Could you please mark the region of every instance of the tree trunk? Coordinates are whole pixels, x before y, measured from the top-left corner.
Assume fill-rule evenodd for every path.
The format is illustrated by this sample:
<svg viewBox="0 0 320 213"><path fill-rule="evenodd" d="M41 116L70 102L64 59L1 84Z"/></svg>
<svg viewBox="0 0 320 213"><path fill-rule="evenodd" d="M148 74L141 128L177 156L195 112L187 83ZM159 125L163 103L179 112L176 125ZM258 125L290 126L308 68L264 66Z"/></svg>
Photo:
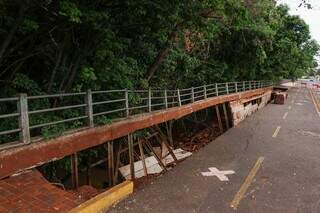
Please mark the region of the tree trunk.
<svg viewBox="0 0 320 213"><path fill-rule="evenodd" d="M72 68L72 70L68 81L63 90L64 91L69 91L67 90L71 89L72 86L75 79L75 77L79 68L80 63L81 59L81 54L80 52Z"/></svg>
<svg viewBox="0 0 320 213"><path fill-rule="evenodd" d="M175 29L169 36L166 46L162 49L160 51L155 59L155 60L149 67L146 74L146 78L147 82L151 82L150 81L163 61L165 60L172 47L172 44L175 39L176 39L177 33L177 26Z"/></svg>
<svg viewBox="0 0 320 213"><path fill-rule="evenodd" d="M9 32L5 40L4 40L0 49L0 64L2 63L4 56L4 54L7 48L10 44L13 38L15 33L17 30L19 26L23 20L24 8L25 10L24 4L22 4L19 11L19 15Z"/></svg>
<svg viewBox="0 0 320 213"><path fill-rule="evenodd" d="M59 52L57 60L55 64L55 66L53 70L52 71L49 82L48 81L48 85L47 92L49 93L51 92L54 80L58 69L61 62L62 57L63 53L63 47Z"/></svg>

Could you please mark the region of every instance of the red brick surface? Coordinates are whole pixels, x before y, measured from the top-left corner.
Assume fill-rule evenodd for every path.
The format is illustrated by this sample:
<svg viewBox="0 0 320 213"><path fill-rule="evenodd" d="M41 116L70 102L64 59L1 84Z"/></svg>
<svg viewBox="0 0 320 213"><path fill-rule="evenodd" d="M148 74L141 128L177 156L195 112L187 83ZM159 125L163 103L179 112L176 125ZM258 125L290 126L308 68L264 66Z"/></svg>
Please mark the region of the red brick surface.
<svg viewBox="0 0 320 213"><path fill-rule="evenodd" d="M73 191L70 192L72 193L80 199L85 201L90 199L94 197L99 194L99 191L93 187L86 185L79 187L77 190Z"/></svg>
<svg viewBox="0 0 320 213"><path fill-rule="evenodd" d="M75 207L85 200L90 198L90 196L85 197L79 197L77 194L69 192L55 186L50 183L36 170L29 170L24 173L4 179L0 180L0 213L17 212L33 213L52 212L66 212L71 209Z"/></svg>

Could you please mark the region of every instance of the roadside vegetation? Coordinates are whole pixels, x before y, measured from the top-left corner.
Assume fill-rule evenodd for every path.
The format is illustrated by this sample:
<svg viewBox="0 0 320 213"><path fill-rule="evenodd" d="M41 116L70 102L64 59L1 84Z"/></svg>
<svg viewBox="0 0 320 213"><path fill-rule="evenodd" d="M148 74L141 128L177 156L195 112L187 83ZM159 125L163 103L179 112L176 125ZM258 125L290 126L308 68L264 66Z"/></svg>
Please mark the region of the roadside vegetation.
<svg viewBox="0 0 320 213"><path fill-rule="evenodd" d="M310 37L308 25L297 16L289 16L287 6L276 6L272 0L250 1L251 0L177 1L137 1L133 0L121 1L77 1L67 0L55 1L47 0L33 1L3 0L0 4L1 23L0 34L0 62L1 96L12 96L24 91L30 95L84 90L88 88L99 90L117 88L178 87L184 87L220 81L290 78L298 78L315 65L314 57L319 47Z"/></svg>

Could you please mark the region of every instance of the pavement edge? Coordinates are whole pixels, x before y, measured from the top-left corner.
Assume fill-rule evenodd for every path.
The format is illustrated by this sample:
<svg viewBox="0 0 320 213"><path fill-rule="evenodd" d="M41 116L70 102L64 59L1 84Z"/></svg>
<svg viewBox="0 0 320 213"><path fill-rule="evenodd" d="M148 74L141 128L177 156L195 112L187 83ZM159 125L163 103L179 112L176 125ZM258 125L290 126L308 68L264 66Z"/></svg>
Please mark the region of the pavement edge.
<svg viewBox="0 0 320 213"><path fill-rule="evenodd" d="M101 212L108 209L108 208L117 203L128 196L133 193L133 182L131 181L126 181L116 186L115 186L108 190L83 203L69 211L68 213L84 213Z"/></svg>

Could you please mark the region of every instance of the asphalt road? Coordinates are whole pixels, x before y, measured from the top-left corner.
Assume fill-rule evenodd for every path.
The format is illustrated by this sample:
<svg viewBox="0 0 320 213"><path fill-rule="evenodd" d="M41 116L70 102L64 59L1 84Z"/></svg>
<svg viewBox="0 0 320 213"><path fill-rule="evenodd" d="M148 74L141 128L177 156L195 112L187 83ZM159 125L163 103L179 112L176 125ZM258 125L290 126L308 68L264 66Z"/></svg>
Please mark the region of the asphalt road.
<svg viewBox="0 0 320 213"><path fill-rule="evenodd" d="M299 212L303 213L314 212L320 212L320 119L307 88L289 90L289 98L285 105L278 105L270 104L246 119L238 126L231 129L188 159L178 165L173 169L155 180L148 186L121 202L109 211L113 213L124 212L133 212L137 213L146 212L162 213L167 212L208 212L212 213L239 212L267 212ZM229 181L224 183L214 176L205 177L200 172L207 172L209 167L215 167L221 170L233 170L236 174L228 175ZM231 202L235 199L239 199L239 203L236 209L231 208ZM261 165L256 168L256 174L252 174L258 159L264 159ZM244 193L238 197L239 191Z"/></svg>

